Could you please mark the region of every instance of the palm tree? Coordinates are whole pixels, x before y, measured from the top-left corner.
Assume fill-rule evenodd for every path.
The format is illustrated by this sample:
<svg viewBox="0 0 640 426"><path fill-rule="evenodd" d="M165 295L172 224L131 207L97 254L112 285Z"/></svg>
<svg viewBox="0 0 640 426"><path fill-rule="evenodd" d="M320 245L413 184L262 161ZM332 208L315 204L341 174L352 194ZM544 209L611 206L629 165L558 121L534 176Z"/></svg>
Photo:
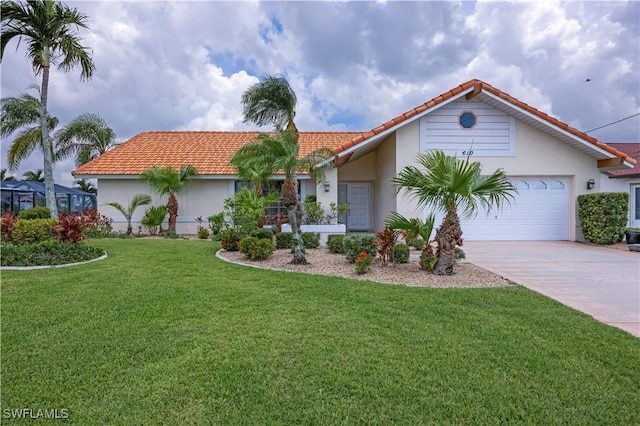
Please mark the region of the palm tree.
<svg viewBox="0 0 640 426"><path fill-rule="evenodd" d="M89 181L85 179L78 179L80 180L76 180L74 184L74 188L75 188L82 191L94 194L97 194L97 188Z"/></svg>
<svg viewBox="0 0 640 426"><path fill-rule="evenodd" d="M297 173L301 170L307 171L319 182L324 180L324 169L320 165L334 154L329 148L320 148L309 153L303 157L299 159L299 147L296 136L290 129L272 135L261 133L254 142L245 145L238 150L231 160L231 164L235 165L241 175L245 168L268 170L270 176L281 172L285 178L282 188L282 197L283 203L287 209L289 221L292 229L293 237L296 243L292 263L297 264L307 264L304 252L304 248L300 234L300 209L297 191Z"/></svg>
<svg viewBox="0 0 640 426"><path fill-rule="evenodd" d="M132 235L132 228L131 221L135 210L139 207L145 205L149 205L151 202L151 196L144 194L136 194L131 200L129 204L126 208L117 202L110 202L105 204L115 208L124 216L127 221L128 226L127 229L127 235Z"/></svg>
<svg viewBox="0 0 640 426"><path fill-rule="evenodd" d="M17 37L19 43L24 37L27 48L27 55L30 59L36 76L42 74L40 97L41 108L40 119L41 137L43 148L46 204L54 218L58 216L53 177L53 154L52 143L49 133L49 117L47 108L50 67L57 64L58 68L66 72L70 70L76 65L81 65L81 80L91 79L95 66L87 48L81 45L76 31L81 27L86 28L87 16L59 2L51 0L29 0L25 3L7 0L0 2L0 14L2 22L2 28L0 32L0 61L2 60L6 46L13 39Z"/></svg>
<svg viewBox="0 0 640 426"><path fill-rule="evenodd" d="M505 202L509 203L517 191L508 179L504 170L500 169L487 176L481 175L481 164L477 162L470 162L469 158L461 159L447 155L437 149L417 156L417 161L423 171L414 166L405 166L396 177L392 178L392 186L398 194L403 188L411 195L415 197L421 207L429 207L446 215L436 233L437 253L438 261L432 273L439 275L452 275L455 258L455 247L463 244L458 209L465 218L473 217L481 207L488 211L495 207L500 208Z"/></svg>
<svg viewBox="0 0 640 426"><path fill-rule="evenodd" d="M435 215L429 214L425 220L418 218L407 218L394 211L390 213L385 222L385 226L391 229L404 231L407 238L407 244L412 240L419 236L424 242L420 259L420 268L430 270L430 265L426 262L431 258L435 257L430 241L431 236L435 222Z"/></svg>
<svg viewBox="0 0 640 426"><path fill-rule="evenodd" d="M296 144L299 137L299 133L294 121L297 98L293 90L286 79L281 75L272 76L266 75L261 78L259 82L249 87L242 95L243 117L243 123L253 123L260 126L273 124L278 132L286 128L295 135Z"/></svg>
<svg viewBox="0 0 640 426"><path fill-rule="evenodd" d="M77 117L57 132L55 134L57 158L65 157L71 154L75 154L75 158L76 166L80 166L103 154L108 150L115 145L116 137L115 133L101 117L95 114L86 113Z"/></svg>
<svg viewBox="0 0 640 426"><path fill-rule="evenodd" d="M197 174L196 168L191 165L181 167L180 171L174 170L171 166L163 167L155 166L142 173L141 178L149 185L153 192L161 196L168 194L167 210L169 215L168 226L168 230L174 233L176 232L176 224L178 213L178 202L175 195L186 191L191 177Z"/></svg>
<svg viewBox="0 0 640 426"><path fill-rule="evenodd" d="M0 172L0 180L3 181L14 181L16 180L14 176L8 175L7 174L7 169L1 169Z"/></svg>
<svg viewBox="0 0 640 426"><path fill-rule="evenodd" d="M38 169L34 171L27 171L23 174L24 180L28 181L39 182L44 182L44 178L42 174L43 173L42 169Z"/></svg>
<svg viewBox="0 0 640 426"><path fill-rule="evenodd" d="M18 130L19 133L12 143L7 154L7 162L9 170L13 171L17 170L22 161L28 157L32 152L38 148L44 150L44 145L42 141L42 137L40 121L41 109L41 101L37 98L28 94L23 94L18 97L3 98L0 102L1 110L0 123L0 137L6 138ZM52 131L58 124L58 119L54 117L48 116L48 131ZM56 161L55 155L52 152L52 161Z"/></svg>

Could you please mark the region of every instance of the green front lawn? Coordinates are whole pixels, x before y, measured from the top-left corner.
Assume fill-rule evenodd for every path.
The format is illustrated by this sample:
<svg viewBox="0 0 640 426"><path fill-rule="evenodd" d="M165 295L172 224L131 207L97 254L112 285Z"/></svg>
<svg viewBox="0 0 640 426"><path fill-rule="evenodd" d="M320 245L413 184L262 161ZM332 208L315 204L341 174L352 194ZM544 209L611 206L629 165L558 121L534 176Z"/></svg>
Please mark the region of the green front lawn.
<svg viewBox="0 0 640 426"><path fill-rule="evenodd" d="M6 409L69 409L71 422L90 425L221 424L514 424L627 425L640 423L640 340L523 288L479 289L432 289L395 286L344 279L258 270L225 263L213 257L217 245L209 241L112 239L90 242L108 251L109 259L81 266L52 270L2 272L2 380L1 397L3 424L8 422Z"/></svg>

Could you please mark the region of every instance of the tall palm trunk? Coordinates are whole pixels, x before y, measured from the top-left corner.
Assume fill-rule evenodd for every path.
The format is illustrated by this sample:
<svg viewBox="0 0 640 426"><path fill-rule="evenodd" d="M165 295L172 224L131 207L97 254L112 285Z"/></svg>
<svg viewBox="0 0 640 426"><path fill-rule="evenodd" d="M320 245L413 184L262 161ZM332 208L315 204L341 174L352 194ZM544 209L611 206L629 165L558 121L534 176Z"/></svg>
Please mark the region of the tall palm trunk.
<svg viewBox="0 0 640 426"><path fill-rule="evenodd" d="M48 88L50 66L47 65L43 67L43 74L40 94L41 96L41 109L40 120L43 148L43 154L44 160L43 169L45 188L45 196L46 204L50 211L53 218L58 218L58 213L55 192L53 172L53 154L52 143L49 134L47 118L47 110ZM44 50L44 62L49 65L49 52L46 47Z"/></svg>
<svg viewBox="0 0 640 426"><path fill-rule="evenodd" d="M307 264L307 262L304 251L304 246L300 231L300 223L299 206L297 192L297 185L295 179L286 179L282 186L283 196L283 201L287 210L289 220L295 244L293 250L293 257L292 264Z"/></svg>
<svg viewBox="0 0 640 426"><path fill-rule="evenodd" d="M168 231L175 233L176 231L176 225L178 213L178 203L176 198L173 193L169 193L167 205L167 211L169 216L168 223Z"/></svg>
<svg viewBox="0 0 640 426"><path fill-rule="evenodd" d="M455 246L462 246L462 233L456 207L454 206L449 208L441 226L437 229L435 239L438 246L438 261L433 271L434 275L452 275L455 261Z"/></svg>

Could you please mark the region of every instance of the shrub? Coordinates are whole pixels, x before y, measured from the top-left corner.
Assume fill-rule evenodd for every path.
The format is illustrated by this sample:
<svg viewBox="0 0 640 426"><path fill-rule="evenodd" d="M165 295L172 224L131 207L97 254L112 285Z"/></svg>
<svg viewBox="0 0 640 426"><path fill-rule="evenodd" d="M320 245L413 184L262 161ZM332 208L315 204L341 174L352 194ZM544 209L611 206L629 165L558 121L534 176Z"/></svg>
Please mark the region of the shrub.
<svg viewBox="0 0 640 426"><path fill-rule="evenodd" d="M319 233L307 232L302 232L301 235L304 247L307 248L311 249L318 248L320 245L320 235Z"/></svg>
<svg viewBox="0 0 640 426"><path fill-rule="evenodd" d="M360 252L356 258L355 257L356 271L357 274L363 274L369 271L373 262L373 256L366 252Z"/></svg>
<svg viewBox="0 0 640 426"><path fill-rule="evenodd" d="M411 246L418 250L422 250L425 244L425 240L420 237L415 237L410 243Z"/></svg>
<svg viewBox="0 0 640 426"><path fill-rule="evenodd" d="M201 239L208 239L210 235L208 228L202 227L198 229L198 238Z"/></svg>
<svg viewBox="0 0 640 426"><path fill-rule="evenodd" d="M323 220L325 216L325 211L320 202L317 202L316 195L309 195L304 198L303 205L304 216L303 223L306 224L320 224Z"/></svg>
<svg viewBox="0 0 640 426"><path fill-rule="evenodd" d="M52 227L53 231L61 242L66 243L72 243L74 244L84 239L84 232L88 224L88 217L81 214L73 214L65 213L60 216L57 223Z"/></svg>
<svg viewBox="0 0 640 426"><path fill-rule="evenodd" d="M175 239L179 238L179 235L174 231L168 230L164 232L163 236L167 239Z"/></svg>
<svg viewBox="0 0 640 426"><path fill-rule="evenodd" d="M578 214L581 225L583 235L585 239L596 244L607 245L621 241L628 219L629 197L629 193L600 192L602 193L585 194L578 196Z"/></svg>
<svg viewBox="0 0 640 426"><path fill-rule="evenodd" d="M363 252L368 252L372 257L376 256L377 249L375 239L375 235L371 234L355 234L346 236L343 241L343 248L348 261L353 264L358 255Z"/></svg>
<svg viewBox="0 0 640 426"><path fill-rule="evenodd" d="M377 233L376 236L377 251L380 256L381 264L385 266L387 265L388 258L392 251L395 245L400 232L387 227L383 230Z"/></svg>
<svg viewBox="0 0 640 426"><path fill-rule="evenodd" d="M431 250L421 252L420 261L420 268L430 272L434 269L438 261L437 257Z"/></svg>
<svg viewBox="0 0 640 426"><path fill-rule="evenodd" d="M164 204L159 206L151 206L146 209L144 216L141 220L141 223L145 228L151 235L156 235L159 231L161 235L163 233L162 224L164 221L167 214L167 208Z"/></svg>
<svg viewBox="0 0 640 426"><path fill-rule="evenodd" d="M340 234L330 234L327 238L327 248L331 253L335 253L344 254L344 250L343 241L346 235Z"/></svg>
<svg viewBox="0 0 640 426"><path fill-rule="evenodd" d="M454 252L454 256L456 260L463 259L467 258L466 257L466 255L464 251L459 247L455 247Z"/></svg>
<svg viewBox="0 0 640 426"><path fill-rule="evenodd" d="M220 242L221 242L221 246L224 250L229 251L238 251L239 248L238 245L241 237L239 232L232 228L222 232Z"/></svg>
<svg viewBox="0 0 640 426"><path fill-rule="evenodd" d="M393 263L408 263L410 256L410 250L408 245L404 244L396 244L392 250L391 259Z"/></svg>
<svg viewBox="0 0 640 426"><path fill-rule="evenodd" d="M272 240L273 238L273 233L271 229L265 228L258 228L253 230L250 234L250 236L255 237L259 239L267 239Z"/></svg>
<svg viewBox="0 0 640 426"><path fill-rule="evenodd" d="M212 238L219 238L220 233L225 229L226 225L223 211L217 214L212 215L207 218Z"/></svg>
<svg viewBox="0 0 640 426"><path fill-rule="evenodd" d="M86 237L93 238L100 238L113 237L112 219L104 215L102 215L97 211L93 209L85 209L82 213L87 219L87 226L84 233Z"/></svg>
<svg viewBox="0 0 640 426"><path fill-rule="evenodd" d="M7 243L1 243L1 249L2 253L1 262L2 266L37 266L66 264L91 260L99 257L103 255L104 251L98 248L82 244L67 244L60 242L51 240L25 245L18 245Z"/></svg>
<svg viewBox="0 0 640 426"><path fill-rule="evenodd" d="M51 218L50 208L44 206L40 206L24 210L19 212L18 217L20 219L30 220L31 219L47 219Z"/></svg>
<svg viewBox="0 0 640 426"><path fill-rule="evenodd" d="M44 241L52 240L54 235L53 228L57 223L57 219L38 219L24 220L20 219L14 224L12 233L13 241L17 244L32 244Z"/></svg>
<svg viewBox="0 0 640 426"><path fill-rule="evenodd" d="M289 232L282 232L275 234L276 244L276 248L279 249L289 249L292 247L293 241L293 234Z"/></svg>
<svg viewBox="0 0 640 426"><path fill-rule="evenodd" d="M12 234L14 226L17 220L17 216L10 212L5 212L0 222L0 241L12 242L13 238Z"/></svg>
<svg viewBox="0 0 640 426"><path fill-rule="evenodd" d="M239 251L251 260L265 260L272 254L275 249L272 239L268 239L252 237L246 237L239 242Z"/></svg>

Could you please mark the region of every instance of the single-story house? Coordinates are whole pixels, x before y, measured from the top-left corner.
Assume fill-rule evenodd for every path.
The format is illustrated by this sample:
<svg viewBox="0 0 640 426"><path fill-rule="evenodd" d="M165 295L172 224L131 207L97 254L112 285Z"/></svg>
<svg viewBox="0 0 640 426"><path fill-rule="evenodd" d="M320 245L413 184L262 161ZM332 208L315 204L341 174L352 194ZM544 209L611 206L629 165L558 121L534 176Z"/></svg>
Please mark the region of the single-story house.
<svg viewBox="0 0 640 426"><path fill-rule="evenodd" d="M640 228L640 143L611 143L608 145L636 160L635 167L619 170L612 170L604 172L601 176L601 188L603 191L622 192L628 192L630 196L629 226L637 228Z"/></svg>
<svg viewBox="0 0 640 426"><path fill-rule="evenodd" d="M468 240L576 240L581 238L576 209L576 196L600 189L600 174L605 171L635 167L635 160L626 154L520 101L487 83L474 79L455 87L367 132L300 132L300 142L302 154L323 145L334 150L333 167L327 171L325 182L318 185L306 175L299 176L301 197L312 194L326 207L331 201L350 204L348 212L342 219L348 232L375 231L382 229L389 213L394 210L408 217L425 216L414 201L403 193L397 195L390 189L389 182L403 167L414 164L418 153L434 149L481 162L484 170L505 169L519 192L511 206L463 221L464 238ZM255 139L257 132L174 131L141 133L74 171L76 177L98 179L99 209L124 228L125 224L118 212L104 204L113 200L125 204L137 193L151 193L138 176L153 165L178 167L193 164L199 172L187 193L179 197L178 233L195 233L197 216L205 217L222 211L223 201L234 193L241 185L228 161L239 147ZM143 213L141 208L134 217L134 222L139 221ZM154 198L155 205L167 202Z"/></svg>

